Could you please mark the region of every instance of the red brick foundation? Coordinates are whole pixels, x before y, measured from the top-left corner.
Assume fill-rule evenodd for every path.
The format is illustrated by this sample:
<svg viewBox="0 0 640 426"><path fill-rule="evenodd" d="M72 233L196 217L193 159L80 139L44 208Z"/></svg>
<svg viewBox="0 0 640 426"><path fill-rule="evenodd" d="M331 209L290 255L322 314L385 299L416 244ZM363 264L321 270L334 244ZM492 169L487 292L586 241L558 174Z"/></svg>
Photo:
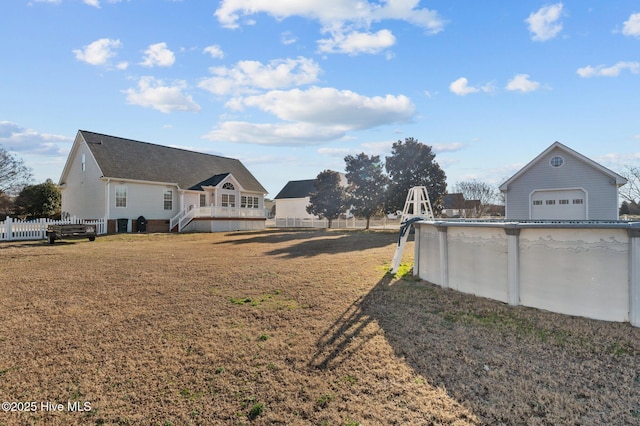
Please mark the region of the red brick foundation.
<svg viewBox="0 0 640 426"><path fill-rule="evenodd" d="M169 225L170 221L165 219L158 220L147 220L146 231L148 233L169 232ZM113 219L107 220L107 233L112 234L116 233L117 229L117 220ZM133 233L138 233L137 219L131 219L131 229Z"/></svg>

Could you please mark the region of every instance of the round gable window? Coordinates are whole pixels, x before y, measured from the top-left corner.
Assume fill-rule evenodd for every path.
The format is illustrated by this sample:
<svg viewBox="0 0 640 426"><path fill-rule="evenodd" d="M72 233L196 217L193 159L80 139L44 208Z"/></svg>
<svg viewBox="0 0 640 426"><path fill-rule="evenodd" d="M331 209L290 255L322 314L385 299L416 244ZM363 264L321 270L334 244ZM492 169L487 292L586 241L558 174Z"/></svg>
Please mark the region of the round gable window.
<svg viewBox="0 0 640 426"><path fill-rule="evenodd" d="M550 165L553 167L560 167L563 165L564 161L564 159L560 156L555 156L550 159Z"/></svg>

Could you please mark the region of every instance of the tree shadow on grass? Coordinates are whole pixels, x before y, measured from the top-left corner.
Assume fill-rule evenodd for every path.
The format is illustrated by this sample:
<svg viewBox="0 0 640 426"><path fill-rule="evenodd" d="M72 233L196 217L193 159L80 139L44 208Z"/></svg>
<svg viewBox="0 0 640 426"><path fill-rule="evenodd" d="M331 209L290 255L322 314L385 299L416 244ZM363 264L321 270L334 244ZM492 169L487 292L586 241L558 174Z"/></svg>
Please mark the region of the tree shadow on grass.
<svg viewBox="0 0 640 426"><path fill-rule="evenodd" d="M313 368L333 369L355 355L374 336L382 334L396 355L432 386L445 389L450 397L470 410L487 424L637 424L640 408L640 330L624 323L612 323L562 315L521 306L517 307L439 287L407 276L397 279L387 274L365 295L356 300L317 340L317 351L308 364Z"/></svg>
<svg viewBox="0 0 640 426"><path fill-rule="evenodd" d="M0 244L0 250L4 249L15 248L28 248L49 247L58 246L75 245L83 240L56 240L55 244L50 244L47 240L43 240L1 241Z"/></svg>
<svg viewBox="0 0 640 426"><path fill-rule="evenodd" d="M333 230L319 229L300 231L295 230L271 231L256 233L229 234L235 236L246 236L250 238L239 238L215 243L219 245L232 244L261 244L274 245L287 243L266 253L267 255L282 256L289 258L311 257L323 254L336 254L384 247L397 241L397 232L364 231L360 230Z"/></svg>

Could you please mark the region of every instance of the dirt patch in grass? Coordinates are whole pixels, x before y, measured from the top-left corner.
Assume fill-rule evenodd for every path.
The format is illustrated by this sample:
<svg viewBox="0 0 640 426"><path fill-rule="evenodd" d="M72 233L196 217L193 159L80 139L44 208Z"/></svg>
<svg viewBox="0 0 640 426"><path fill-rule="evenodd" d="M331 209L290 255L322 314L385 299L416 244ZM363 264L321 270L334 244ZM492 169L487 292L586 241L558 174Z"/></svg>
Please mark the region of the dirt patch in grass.
<svg viewBox="0 0 640 426"><path fill-rule="evenodd" d="M396 233L368 232L272 230L252 233L115 235L89 241L0 243L0 401L36 402L33 412L0 412L0 425L135 425L245 425L501 424L632 424L640 422L640 330L629 325L569 317L472 297L403 276L393 277L386 273L395 247ZM411 264L413 244L409 242L403 260ZM62 411L51 411L62 403Z"/></svg>

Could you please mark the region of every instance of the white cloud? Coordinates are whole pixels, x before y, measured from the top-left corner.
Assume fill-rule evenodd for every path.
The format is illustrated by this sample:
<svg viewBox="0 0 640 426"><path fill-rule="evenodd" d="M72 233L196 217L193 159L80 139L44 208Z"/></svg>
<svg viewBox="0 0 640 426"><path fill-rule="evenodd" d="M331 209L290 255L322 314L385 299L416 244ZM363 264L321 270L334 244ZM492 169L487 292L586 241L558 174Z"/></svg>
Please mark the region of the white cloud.
<svg viewBox="0 0 640 426"><path fill-rule="evenodd" d="M220 46L216 45L212 45L204 48L203 51L204 53L208 53L212 58L217 59L221 59L224 57L224 53L220 47Z"/></svg>
<svg viewBox="0 0 640 426"><path fill-rule="evenodd" d="M375 54L394 45L396 41L395 36L388 30L384 29L377 32L378 33L360 32L354 31L346 35L339 31L332 34L332 38L318 40L319 51L325 53L344 53L352 55L356 55L360 53L364 53Z"/></svg>
<svg viewBox="0 0 640 426"><path fill-rule="evenodd" d="M449 87L450 91L458 95L463 96L473 93L479 92L478 88L468 86L468 78L462 77L452 82Z"/></svg>
<svg viewBox="0 0 640 426"><path fill-rule="evenodd" d="M448 152L456 152L461 150L465 148L465 144L458 142L451 142L453 143L441 144L433 144L431 145L433 149L434 152L440 154Z"/></svg>
<svg viewBox="0 0 640 426"><path fill-rule="evenodd" d="M532 12L525 21L528 23L529 31L533 34L532 39L535 41L547 41L557 36L562 29L562 23L558 21L562 18L563 3L556 3L556 4L542 7L536 12Z"/></svg>
<svg viewBox="0 0 640 426"><path fill-rule="evenodd" d="M311 59L300 57L294 59L278 59L265 64L258 61L240 61L233 68L223 67L214 67L209 70L215 76L201 80L198 86L203 89L217 95L239 94L246 93L254 93L258 90L267 90L287 88L316 82L321 71L319 65Z"/></svg>
<svg viewBox="0 0 640 426"><path fill-rule="evenodd" d="M82 49L72 50L76 57L76 59L92 65L106 65L110 59L116 55L115 49L120 48L121 44L120 40L115 40L107 38L103 38L95 41L86 46Z"/></svg>
<svg viewBox="0 0 640 426"><path fill-rule="evenodd" d="M139 64L146 67L151 67L155 66L168 67L173 65L175 61L175 56L173 52L167 48L167 44L163 42L150 45L144 53L143 61Z"/></svg>
<svg viewBox="0 0 640 426"><path fill-rule="evenodd" d="M286 31L281 34L281 43L285 45L289 45L293 44L297 42L297 38L289 31Z"/></svg>
<svg viewBox="0 0 640 426"><path fill-rule="evenodd" d="M534 91L539 89L541 86L539 82L531 81L528 74L517 74L514 78L509 81L506 87L507 90L512 91L519 91L525 93Z"/></svg>
<svg viewBox="0 0 640 426"><path fill-rule="evenodd" d="M366 26L372 22L387 19L403 20L424 28L430 33L437 33L442 31L445 23L436 12L424 8L418 10L419 0L388 0L384 3L372 2L365 0L281 0L277 1L257 0L223 0L215 15L223 26L230 28L237 28L240 16L248 16L260 13L266 13L277 19L282 19L294 16L300 16L316 20L327 26L348 22Z"/></svg>
<svg viewBox="0 0 640 426"><path fill-rule="evenodd" d="M90 6L98 8L100 8L100 0L82 0L83 3ZM37 3L38 3L62 4L62 0L33 0ZM119 3L123 0L107 0L107 3Z"/></svg>
<svg viewBox="0 0 640 426"><path fill-rule="evenodd" d="M255 107L272 114L283 120L290 121L300 121L325 126L340 127L350 130L371 128L384 124L407 121L412 117L415 111L415 107L408 97L401 95L397 96L387 95L383 97L367 97L348 90L341 91L334 88L313 87L307 90L294 89L287 91L273 91L260 95L250 96L242 99L238 104L245 107Z"/></svg>
<svg viewBox="0 0 640 426"><path fill-rule="evenodd" d="M594 67L590 65L582 68L577 69L577 73L582 77L587 78L596 76L615 77L619 76L620 72L626 69L630 71L631 73L636 74L640 73L640 62L619 62L614 65L607 67L608 66L601 65Z"/></svg>
<svg viewBox="0 0 640 426"><path fill-rule="evenodd" d="M344 138L349 131L366 129L393 123L410 121L416 108L406 96L366 97L350 91L342 91L332 88L313 87L307 90L294 89L289 91L271 91L264 94L235 99L226 105L238 109L252 107L269 113L280 119L281 123L263 124L235 121L226 121L204 137L214 140L271 145L301 145L318 144L324 141Z"/></svg>
<svg viewBox="0 0 640 426"><path fill-rule="evenodd" d="M15 123L7 121L0 121L0 143L6 150L28 154L45 155L56 155L61 156L66 154L73 139L65 136L40 133L34 130L25 128Z"/></svg>
<svg viewBox="0 0 640 426"><path fill-rule="evenodd" d="M326 141L338 139L344 135L344 130L315 126L308 123L275 123L271 124L255 123L235 121L229 121L219 124L221 125L204 136L207 140L222 141L237 143L245 143L262 145L283 146L308 145L316 145Z"/></svg>
<svg viewBox="0 0 640 426"><path fill-rule="evenodd" d="M171 85L167 85L161 80L156 79L152 77L142 77L138 82L138 89L128 89L124 92L127 96L127 102L130 104L153 108L166 114L175 111L198 112L201 108L191 97L183 92L186 88L186 83L183 81L178 81Z"/></svg>
<svg viewBox="0 0 640 426"><path fill-rule="evenodd" d="M296 16L318 21L321 25L323 33L331 34L330 38L318 40L320 51L327 53L345 53L350 54L367 53L376 54L395 44L395 38L390 30L384 29L374 33L369 31L372 23L388 20L400 20L425 29L428 34L436 34L442 31L446 23L437 12L424 8L419 8L420 0L386 0L382 2L365 0L307 0L303 1L291 0L268 1L264 0L222 0L220 7L216 10L215 15L220 23L226 28L238 28L240 19L245 18L245 26L256 22L247 20L249 16L261 13L267 14L279 20ZM292 37L283 37L283 43L288 44L293 42Z"/></svg>
<svg viewBox="0 0 640 426"><path fill-rule="evenodd" d="M397 141L391 140L387 141L371 142L366 142L359 144L362 148L366 149L366 152L372 153L369 155L379 155L381 156L386 155L390 155L392 148L393 143Z"/></svg>
<svg viewBox="0 0 640 426"><path fill-rule="evenodd" d="M638 164L638 161L640 161L640 153L628 153L624 154L616 153L609 153L594 158L594 160L598 162L615 171L617 170L619 174L623 170L628 166Z"/></svg>
<svg viewBox="0 0 640 426"><path fill-rule="evenodd" d="M343 158L347 155L354 154L356 150L347 148L332 148L325 147L317 149L317 152L322 155L333 157Z"/></svg>
<svg viewBox="0 0 640 426"><path fill-rule="evenodd" d="M622 31L624 35L631 36L640 37L640 13L631 14L628 20L624 22L623 27L623 31Z"/></svg>
<svg viewBox="0 0 640 426"><path fill-rule="evenodd" d="M469 86L467 78L461 77L450 84L449 88L451 92L455 94L460 96L464 96L469 94L481 92L489 93L495 90L491 83L486 84L482 86L474 87L476 86Z"/></svg>

